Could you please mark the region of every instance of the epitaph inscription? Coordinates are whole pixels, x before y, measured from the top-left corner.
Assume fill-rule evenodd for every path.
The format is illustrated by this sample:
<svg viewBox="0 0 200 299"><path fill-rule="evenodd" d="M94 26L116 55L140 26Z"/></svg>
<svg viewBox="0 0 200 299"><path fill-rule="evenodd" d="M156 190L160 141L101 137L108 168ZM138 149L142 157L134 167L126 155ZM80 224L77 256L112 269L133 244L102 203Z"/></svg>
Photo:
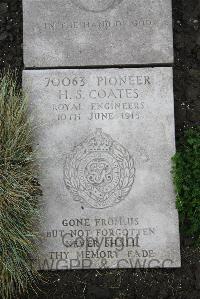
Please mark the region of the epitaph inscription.
<svg viewBox="0 0 200 299"><path fill-rule="evenodd" d="M171 13L171 0L161 0L157 1L151 0L72 0L23 0L24 34L24 61L26 67L92 66L99 65L129 65L140 64L173 63L173 56L172 20Z"/></svg>
<svg viewBox="0 0 200 299"><path fill-rule="evenodd" d="M107 69L29 70L23 72L23 87L28 93L31 102L30 110L37 128L35 137L35 141L40 167L40 182L43 190L42 227L43 241L41 245L41 254L37 268L46 270L69 269L124 268L180 267L178 216L175 206L175 197L171 177L171 158L175 151L174 124L174 108L172 82L172 68Z"/></svg>

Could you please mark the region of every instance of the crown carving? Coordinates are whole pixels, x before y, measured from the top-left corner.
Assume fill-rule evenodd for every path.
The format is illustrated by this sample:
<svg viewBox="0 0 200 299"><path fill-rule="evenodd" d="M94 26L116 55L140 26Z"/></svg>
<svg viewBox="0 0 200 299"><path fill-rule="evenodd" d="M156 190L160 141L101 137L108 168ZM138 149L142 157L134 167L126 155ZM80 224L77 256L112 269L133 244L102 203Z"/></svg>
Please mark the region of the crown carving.
<svg viewBox="0 0 200 299"><path fill-rule="evenodd" d="M98 152L103 151L110 151L110 149L112 145L113 142L111 138L107 135L102 132L102 129L96 129L95 133L87 140L85 146L86 146L88 151L94 152L94 151Z"/></svg>

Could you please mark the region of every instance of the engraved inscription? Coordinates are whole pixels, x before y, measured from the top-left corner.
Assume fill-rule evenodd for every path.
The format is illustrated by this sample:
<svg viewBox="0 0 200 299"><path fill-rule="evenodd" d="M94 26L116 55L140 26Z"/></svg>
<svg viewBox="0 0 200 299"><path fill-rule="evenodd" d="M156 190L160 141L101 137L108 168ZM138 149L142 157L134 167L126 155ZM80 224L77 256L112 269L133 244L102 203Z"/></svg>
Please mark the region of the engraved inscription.
<svg viewBox="0 0 200 299"><path fill-rule="evenodd" d="M145 18L131 19L115 19L114 17L111 19L108 18L104 19L91 20L85 19L69 21L69 20L60 19L59 21L53 20L55 19L49 20L43 21L45 22L37 23L33 24L32 30L36 35L40 34L40 35L48 33L49 34L54 34L58 32L63 35L67 32L71 32L70 33L79 31L80 29L87 32L89 30L102 32L103 31L112 31L124 29L137 30L151 30L154 25L155 25L153 21L151 15L149 19ZM120 37L119 39L116 39L116 44L124 42L124 38Z"/></svg>
<svg viewBox="0 0 200 299"><path fill-rule="evenodd" d="M113 9L114 8L122 2L124 0L71 0L71 2L81 9L86 10L84 11L97 12L101 12L105 11L109 9Z"/></svg>
<svg viewBox="0 0 200 299"><path fill-rule="evenodd" d="M74 197L74 199L83 202L87 202L91 207L99 209L110 207L122 201L129 193L133 185L135 174L134 162L128 151L124 147L114 140L108 135L102 132L102 129L96 129L96 132L90 136L82 143L74 148L73 152L68 155L66 161L64 168L64 177L66 186L70 191Z"/></svg>
<svg viewBox="0 0 200 299"><path fill-rule="evenodd" d="M52 104L51 109L56 120L61 121L68 121L78 122L82 120L89 120L90 122L100 120L105 122L106 120L113 121L117 120L128 121L139 121L143 119L146 112L146 107L148 104L144 99L144 91L149 89L151 87L153 78L150 76L133 75L127 76L122 75L116 76L93 76L93 83L91 87L89 78L86 76L64 76L62 77L52 76L44 78L44 87L48 89L53 88L58 100L53 101Z"/></svg>

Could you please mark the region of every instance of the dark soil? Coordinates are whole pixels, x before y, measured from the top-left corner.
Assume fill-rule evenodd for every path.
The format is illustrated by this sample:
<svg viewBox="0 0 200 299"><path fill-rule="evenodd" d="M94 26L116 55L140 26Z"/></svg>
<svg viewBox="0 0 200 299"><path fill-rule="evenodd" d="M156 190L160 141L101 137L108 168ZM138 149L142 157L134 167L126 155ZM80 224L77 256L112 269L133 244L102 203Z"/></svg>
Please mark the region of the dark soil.
<svg viewBox="0 0 200 299"><path fill-rule="evenodd" d="M200 250L191 246L192 240L181 235L182 269L166 270L157 269L141 270L96 270L53 272L45 273L45 277L47 277L49 282L41 284L41 291L36 295L31 296L31 298L67 298L71 299L80 298L88 298L86 299L100 298L104 299L151 298L155 299L160 298L200 299ZM174 37L175 56L174 77L175 107L176 129L177 142L181 136L184 129L199 124L200 118L200 0L173 0ZM0 69L10 66L13 69L18 70L21 78L21 70L23 69L22 46L22 5L21 0L0 0Z"/></svg>

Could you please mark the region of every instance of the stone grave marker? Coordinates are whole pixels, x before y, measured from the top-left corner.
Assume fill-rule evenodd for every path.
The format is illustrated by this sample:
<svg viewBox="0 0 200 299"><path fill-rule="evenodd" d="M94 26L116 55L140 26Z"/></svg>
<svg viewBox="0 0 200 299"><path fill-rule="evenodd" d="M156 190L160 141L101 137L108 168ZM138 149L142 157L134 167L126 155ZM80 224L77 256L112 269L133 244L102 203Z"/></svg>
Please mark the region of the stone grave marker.
<svg viewBox="0 0 200 299"><path fill-rule="evenodd" d="M152 68L90 69L25 70L23 74L23 85L31 101L30 110L37 128L35 139L35 145L38 150L38 159L40 167L40 181L42 186L44 205L42 223L42 231L45 238L41 250L41 258L37 267L48 270L69 269L178 267L180 267L180 258L178 216L175 204L175 196L170 172L171 168L171 158L175 151L173 84L171 67L157 67ZM77 9L74 20L80 8L81 14L88 14L89 7L96 11L95 1L88 1L88 6L81 7L83 2L65 1L68 13ZM117 14L119 4L124 13L123 5L131 6L130 1L124 1L116 5L110 0L111 10L106 10L102 4L102 14ZM38 48L38 55L31 57L31 65L36 57L46 65L42 57L47 48ZM56 15L52 11L52 2L48 0L47 16L51 19ZM37 1L40 9L46 6L47 1ZM64 2L60 0L57 11L61 11ZM28 4L33 5L33 1L25 1L25 11ZM164 1L153 1L161 5ZM39 46L42 38L38 37ZM100 56L96 55L99 64ZM85 62L90 60L88 55ZM117 55L113 60L117 62Z"/></svg>
<svg viewBox="0 0 200 299"><path fill-rule="evenodd" d="M171 7L171 0L61 0L23 0L24 20L24 60L26 68L41 67L49 68L52 67L87 66L122 65L169 64L173 62L172 12Z"/></svg>

